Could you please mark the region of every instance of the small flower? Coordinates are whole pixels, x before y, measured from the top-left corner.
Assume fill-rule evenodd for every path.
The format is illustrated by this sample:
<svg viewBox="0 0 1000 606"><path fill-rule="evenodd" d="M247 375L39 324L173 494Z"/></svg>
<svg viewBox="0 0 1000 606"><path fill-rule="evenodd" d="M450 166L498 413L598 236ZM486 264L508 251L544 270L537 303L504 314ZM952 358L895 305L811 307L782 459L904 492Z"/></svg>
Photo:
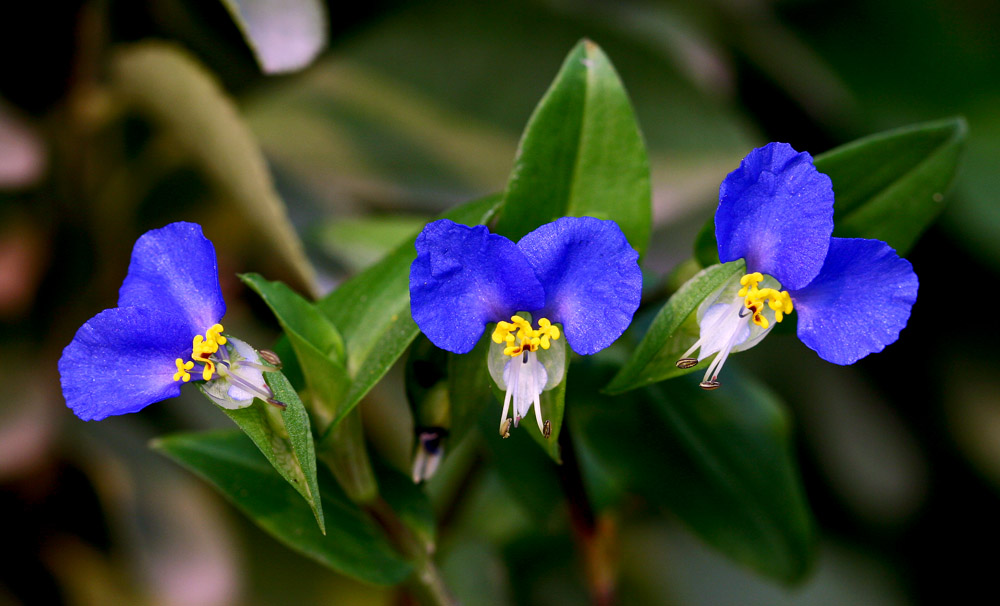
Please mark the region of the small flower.
<svg viewBox="0 0 1000 606"><path fill-rule="evenodd" d="M565 350L562 335L576 353L589 356L609 346L626 330L639 303L642 282L636 254L615 222L588 217L565 217L534 230L517 243L488 231L486 227L470 227L442 219L428 224L416 240L417 257L410 268L411 315L422 331L436 346L459 355L473 350L488 324L496 322L488 364L495 383L506 392L499 433L506 438L511 421L515 427L533 406L539 430L548 437L550 424L542 419L540 393L561 384L565 368ZM512 404L513 420L507 417Z"/></svg>
<svg viewBox="0 0 1000 606"><path fill-rule="evenodd" d="M919 287L911 265L884 242L877 240L832 237L834 195L830 178L816 170L808 153L798 153L786 143L772 143L752 151L722 183L715 223L720 262L745 260L747 274L724 284L698 307L700 338L676 364L686 369L717 353L700 386L708 390L719 387L718 376L730 353L752 348L793 309L798 315L797 333L800 340L826 360L841 365L851 364L895 341L908 320ZM700 349L697 359L688 357Z"/></svg>
<svg viewBox="0 0 1000 606"><path fill-rule="evenodd" d="M181 385L193 379L205 381L203 391L220 406L231 409L249 406L255 397L275 403L261 373L274 369L262 363L259 354L243 341L223 335L222 319L226 308L219 285L215 249L196 223L174 223L142 235L134 246L129 270L119 292L118 307L102 311L84 324L64 351L59 363L62 388L68 406L83 420L99 420L109 416L137 412L149 404L179 395Z"/></svg>

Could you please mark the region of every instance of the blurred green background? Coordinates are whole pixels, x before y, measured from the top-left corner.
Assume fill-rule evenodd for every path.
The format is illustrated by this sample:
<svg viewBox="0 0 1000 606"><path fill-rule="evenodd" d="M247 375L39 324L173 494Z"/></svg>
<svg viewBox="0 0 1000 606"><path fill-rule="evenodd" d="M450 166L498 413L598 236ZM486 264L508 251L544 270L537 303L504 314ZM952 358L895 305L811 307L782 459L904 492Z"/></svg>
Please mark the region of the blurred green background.
<svg viewBox="0 0 1000 606"><path fill-rule="evenodd" d="M201 222L218 250L229 329L264 345L278 335L270 314L234 275L253 270L307 291L308 270L291 239L268 221L268 209L281 197L324 291L373 261L449 205L503 189L524 124L568 51L581 36L595 40L612 59L632 99L652 161L655 229L644 269L655 278L689 257L696 232L715 209L719 182L753 146L781 140L815 155L867 133L962 114L971 127L961 169L941 219L908 255L923 283L911 320L896 344L850 368L827 366L789 335L777 335L730 363L770 385L789 405L802 473L822 538L817 568L799 588L782 588L741 569L709 550L674 518L636 497L606 516L616 529L621 603L682 605L865 604L879 605L961 603L993 589L994 556L981 554L1000 539L1000 382L995 345L1000 322L963 313L984 302L1000 269L1000 36L1000 3L985 1L752 0L584 2L541 0L506 2L390 1L328 7L329 44L314 64L299 73L264 76L222 1L72 1L8 6L0 49L0 365L0 507L6 563L0 570L0 604L396 604L398 594L339 577L284 548L252 526L201 482L146 448L147 440L172 430L228 427L229 421L192 392L133 415L85 425L64 408L55 363L81 323L115 302L134 239L148 229L181 219ZM428 489L440 517L439 561L456 594L468 604L577 604L587 599L564 516L524 504L501 478L519 471L476 441L466 441ZM407 470L414 432L397 371L362 404L372 448L388 463Z"/></svg>

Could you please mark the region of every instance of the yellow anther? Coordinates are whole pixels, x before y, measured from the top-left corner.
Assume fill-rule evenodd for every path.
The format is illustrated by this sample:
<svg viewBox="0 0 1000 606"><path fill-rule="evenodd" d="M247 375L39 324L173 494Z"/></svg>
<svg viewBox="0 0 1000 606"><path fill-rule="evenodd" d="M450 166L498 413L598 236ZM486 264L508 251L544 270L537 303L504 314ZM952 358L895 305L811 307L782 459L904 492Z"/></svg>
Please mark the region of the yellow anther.
<svg viewBox="0 0 1000 606"><path fill-rule="evenodd" d="M559 328L555 326L546 318L539 319L539 329L533 329L530 322L519 316L513 315L510 322L500 321L492 334L492 340L498 344L505 344L503 354L513 357L519 355L525 351L537 351L539 347L543 349L550 349L551 341L559 338L560 334Z"/></svg>
<svg viewBox="0 0 1000 606"><path fill-rule="evenodd" d="M207 329L205 336L197 335L192 340L191 361L184 363L181 358L176 358L177 372L174 376L174 380L189 381L191 377L188 371L193 369L195 362L203 364L202 377L206 381L211 380L215 373L215 364L209 357L218 351L220 346L227 342L227 338L221 334L224 329L221 324L215 324Z"/></svg>
<svg viewBox="0 0 1000 606"><path fill-rule="evenodd" d="M177 370L173 377L174 381L181 381L186 382L190 381L191 376L188 371L192 369L194 365L194 362L189 361L185 363L181 358L177 358L175 362Z"/></svg>
<svg viewBox="0 0 1000 606"><path fill-rule="evenodd" d="M775 313L775 322L780 323L785 315L794 310L790 294L786 291L781 291L771 288L758 289L758 285L763 279L763 275L758 272L744 275L739 282L743 287L738 291L737 296L744 297L744 306L753 312L753 322L765 329L769 328L769 321L762 314L765 302Z"/></svg>

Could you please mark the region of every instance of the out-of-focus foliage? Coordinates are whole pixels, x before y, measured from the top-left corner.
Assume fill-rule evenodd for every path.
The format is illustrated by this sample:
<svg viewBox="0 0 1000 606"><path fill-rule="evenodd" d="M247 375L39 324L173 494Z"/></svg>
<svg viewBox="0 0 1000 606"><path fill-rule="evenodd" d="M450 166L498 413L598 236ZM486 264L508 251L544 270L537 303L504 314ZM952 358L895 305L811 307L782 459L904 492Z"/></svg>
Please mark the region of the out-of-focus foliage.
<svg viewBox="0 0 1000 606"><path fill-rule="evenodd" d="M978 548L998 538L998 452L995 326L940 313L955 308L955 285L991 283L1000 267L998 71L1000 13L994 3L874 1L727 2L635 1L614 3L529 0L489 4L420 0L341 7L312 2L288 3L313 15L295 53L266 33L292 31L253 9L278 3L153 0L11 6L0 74L0 370L8 395L0 401L0 510L12 523L4 545L19 556L0 572L0 602L234 604L308 603L391 604L396 592L350 580L391 583L407 575L407 565L324 471L317 473L328 535L324 539L305 500L237 433L217 434L217 449L176 436L158 444L205 476L259 524L330 565L323 567L268 537L192 476L147 450L147 441L170 432L233 427L193 390L139 414L84 425L71 418L58 393L55 362L81 322L114 302L136 235L175 219L199 221L216 244L228 310L226 328L263 346L296 323L234 277L253 270L309 296L343 286L315 305L336 330L299 336L345 367L348 394L338 414L360 409L383 496L435 549L445 580L464 603L580 604L589 594L573 527L590 515L595 561L612 558L620 603L724 604L935 604L991 592L992 564ZM571 48L586 36L613 61L646 145L653 197L652 234L644 258L648 298L630 334L596 366L575 361L568 375L565 429L574 435L577 460L560 467L522 431L500 441L489 379L475 355L446 357L451 430L440 471L423 491L405 483L415 426L399 362L418 332L409 319L405 279L419 226L452 205L487 196L450 216L469 225L491 220L514 165L520 133ZM781 140L812 153L834 180L839 213L848 201L877 200L864 215L838 217L838 235L881 237L908 253L924 286L901 341L853 368L826 367L789 335L776 334L732 361L734 390L716 401L689 397L684 378L613 398L597 395L640 336L685 332L695 236L713 213L719 183L751 146ZM783 579L800 577L813 538L808 510L814 514L820 555L799 588L787 590L746 567ZM931 225L965 132L968 123L967 146L939 225ZM298 388L303 343L275 345ZM628 365L631 387L654 375L656 356ZM913 204L921 216L899 230L898 204ZM274 78L261 73L305 65L321 46L326 50L303 71ZM584 485L567 486L559 470L578 464ZM715 235L708 229L698 248L712 251ZM234 468L247 473L242 483L226 484ZM336 355L336 333L342 335L346 361ZM572 509L584 497L592 512ZM210 469L226 460L217 482Z"/></svg>

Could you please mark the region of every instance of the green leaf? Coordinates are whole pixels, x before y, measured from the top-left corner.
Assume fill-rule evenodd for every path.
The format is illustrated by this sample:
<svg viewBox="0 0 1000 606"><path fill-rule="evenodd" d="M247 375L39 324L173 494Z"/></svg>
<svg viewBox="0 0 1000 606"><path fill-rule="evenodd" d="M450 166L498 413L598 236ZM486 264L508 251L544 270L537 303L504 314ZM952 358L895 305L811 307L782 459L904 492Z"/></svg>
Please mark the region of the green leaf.
<svg viewBox="0 0 1000 606"><path fill-rule="evenodd" d="M115 52L110 63L112 88L126 102L147 115L161 127L209 178L219 193L237 205L241 213L265 236L282 261L292 269L305 287L315 289L315 277L302 245L288 217L283 203L276 192L263 155L252 135L240 116L235 105L216 80L195 58L179 46L158 42L145 42L123 47Z"/></svg>
<svg viewBox="0 0 1000 606"><path fill-rule="evenodd" d="M322 413L322 417L328 425L339 413L345 396L350 386L350 380L343 365L344 345L341 337L335 326L311 303L302 298L281 282L269 281L257 274L242 274L240 279L262 298L278 319L291 344L314 402L323 408L320 412L314 409L314 413ZM323 433L328 428L319 426L318 432Z"/></svg>
<svg viewBox="0 0 1000 606"><path fill-rule="evenodd" d="M493 382L488 369L487 358L492 340L483 338L472 351L466 354L447 354L447 375L449 399L451 412L451 426L449 438L450 443L456 445L473 429L486 410L496 402L493 392ZM497 409L496 418L498 427L500 409ZM487 440L493 436L488 434Z"/></svg>
<svg viewBox="0 0 1000 606"><path fill-rule="evenodd" d="M551 423L551 433L549 438L545 438L539 430L534 418L522 419L521 425L552 459L556 464L562 464L561 453L558 440L562 428L565 406L565 398L569 373L569 362L567 359L566 372L563 380L559 385L548 391L541 393L541 408L543 415L543 420Z"/></svg>
<svg viewBox="0 0 1000 606"><path fill-rule="evenodd" d="M426 222L425 217L392 215L391 216L339 218L322 227L317 236L317 242L321 248L351 271L360 272L377 262L420 230Z"/></svg>
<svg viewBox="0 0 1000 606"><path fill-rule="evenodd" d="M612 476L653 503L667 507L711 545L729 557L761 573L789 584L804 577L815 555L815 530L792 453L788 416L772 393L757 383L740 379L734 369L726 368L730 378L720 390L708 392L697 387L697 382L685 379L663 383L632 393L628 402L615 401L595 394L596 383L570 384L574 407L570 422L575 435ZM591 368L575 374L597 379L604 370Z"/></svg>
<svg viewBox="0 0 1000 606"><path fill-rule="evenodd" d="M693 320L693 314L704 299L729 279L745 271L745 263L741 260L705 268L685 283L666 303L657 314L651 326L632 355L604 390L608 393L616 394L690 372L694 369L683 370L676 367L676 362L697 338L698 329Z"/></svg>
<svg viewBox="0 0 1000 606"><path fill-rule="evenodd" d="M701 267L706 268L716 264L720 263L715 232L714 216L704 224L695 238L694 251L694 257Z"/></svg>
<svg viewBox="0 0 1000 606"><path fill-rule="evenodd" d="M309 509L303 505L297 493L288 486L259 455L253 445L237 431L223 431L201 434L178 434L155 440L152 446L210 483L260 527L291 548L338 572L366 582L382 585L395 585L410 575L412 567L393 550L377 527L346 497L333 480L324 475L320 482L323 509L327 514L327 531L325 536L317 529Z"/></svg>
<svg viewBox="0 0 1000 606"><path fill-rule="evenodd" d="M272 391L275 399L285 404L285 410L257 399L247 408L231 410L222 409L245 433L286 481L304 498L311 508L321 531L325 533L325 524L317 478L315 451L309 416L296 392L281 371L265 372L265 379Z"/></svg>
<svg viewBox="0 0 1000 606"><path fill-rule="evenodd" d="M836 195L834 235L840 237L859 237L879 239L887 242L901 254L905 254L944 208L943 199L953 180L967 134L967 125L962 117L914 125L873 135L842 146L816 157L815 162L817 169L831 177Z"/></svg>
<svg viewBox="0 0 1000 606"><path fill-rule="evenodd" d="M315 0L222 0L242 33L264 73L272 74L296 71L310 64L327 43L327 15L325 3Z"/></svg>
<svg viewBox="0 0 1000 606"><path fill-rule="evenodd" d="M555 80L530 119L523 135L504 197L504 210L498 221L496 231L516 241L540 225L564 216L592 216L617 222L633 247L642 254L650 239L651 214L650 171L646 150L625 90L610 61L596 44L584 39L569 54Z"/></svg>
<svg viewBox="0 0 1000 606"><path fill-rule="evenodd" d="M435 515L430 501L422 488L414 483L410 477L389 466L382 464L377 464L374 469L377 475L380 494L398 515L400 519L426 543L432 545L435 538Z"/></svg>
<svg viewBox="0 0 1000 606"><path fill-rule="evenodd" d="M347 370L353 380L339 412L339 419L347 414L382 377L420 332L410 315L409 302L409 268L416 256L415 235L380 262L346 282L319 302L318 307L339 329L344 338L347 355ZM483 224L491 218L501 202L499 196L494 195L470 202L445 213L443 217L467 225Z"/></svg>

